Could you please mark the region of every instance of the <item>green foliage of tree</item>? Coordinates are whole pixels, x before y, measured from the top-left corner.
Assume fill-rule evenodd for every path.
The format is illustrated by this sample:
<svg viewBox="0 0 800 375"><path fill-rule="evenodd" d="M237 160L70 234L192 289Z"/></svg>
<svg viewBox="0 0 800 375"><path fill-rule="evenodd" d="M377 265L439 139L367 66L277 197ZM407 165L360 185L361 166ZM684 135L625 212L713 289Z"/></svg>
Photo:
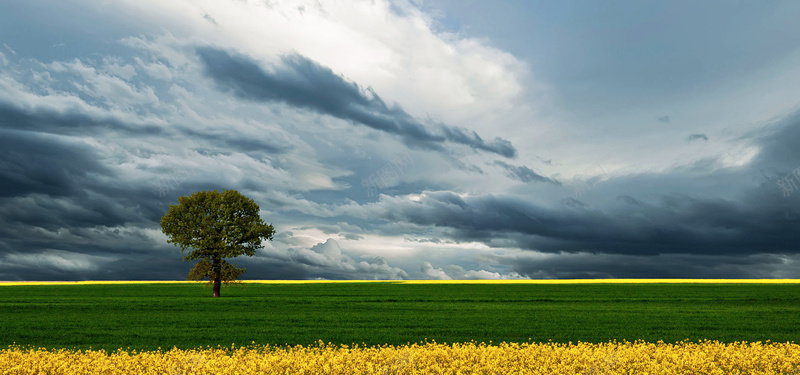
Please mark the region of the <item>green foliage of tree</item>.
<svg viewBox="0 0 800 375"><path fill-rule="evenodd" d="M168 212L160 219L161 231L168 236L168 242L180 247L182 253L188 249L192 249L182 258L186 261L200 260L187 275L189 280L202 280L207 278L213 285L213 297L219 297L221 283L234 282L247 269L236 267L224 259L242 255L253 256L256 250L263 247L261 243L262 239L272 240L274 233L273 226L264 222L259 215L259 207L254 201L235 190L225 190L221 193L215 191L198 191L189 196L181 196L177 205L170 204Z"/></svg>

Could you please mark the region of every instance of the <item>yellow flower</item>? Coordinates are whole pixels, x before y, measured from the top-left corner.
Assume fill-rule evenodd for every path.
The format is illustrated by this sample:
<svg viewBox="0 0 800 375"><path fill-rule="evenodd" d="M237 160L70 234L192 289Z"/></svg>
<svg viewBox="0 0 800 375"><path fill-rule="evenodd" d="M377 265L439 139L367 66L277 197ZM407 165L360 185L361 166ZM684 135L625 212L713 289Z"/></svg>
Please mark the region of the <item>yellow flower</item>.
<svg viewBox="0 0 800 375"><path fill-rule="evenodd" d="M400 345L360 346L336 345L320 341L314 346L264 346L194 349L185 350L173 348L167 351L142 352L118 350L110 354L103 350L27 349L14 345L0 351L0 374L209 374L393 374L541 374L564 373L572 374L671 373L714 374L800 374L800 345L792 343L754 342L721 343L716 341L669 343L628 342L588 343L502 343L495 345L476 342L448 344L429 343Z"/></svg>

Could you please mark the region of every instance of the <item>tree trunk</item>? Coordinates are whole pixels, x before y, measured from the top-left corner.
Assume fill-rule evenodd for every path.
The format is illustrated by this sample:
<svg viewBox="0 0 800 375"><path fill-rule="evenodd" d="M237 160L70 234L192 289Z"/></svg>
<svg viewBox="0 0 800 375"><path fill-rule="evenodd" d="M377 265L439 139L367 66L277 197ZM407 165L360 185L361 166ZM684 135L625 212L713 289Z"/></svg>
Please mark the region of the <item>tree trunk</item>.
<svg viewBox="0 0 800 375"><path fill-rule="evenodd" d="M221 280L219 276L220 275L217 275L214 280L213 289L213 297L220 297L220 292Z"/></svg>
<svg viewBox="0 0 800 375"><path fill-rule="evenodd" d="M221 275L221 270L222 266L220 258L215 256L212 261L213 287L213 297L220 297Z"/></svg>

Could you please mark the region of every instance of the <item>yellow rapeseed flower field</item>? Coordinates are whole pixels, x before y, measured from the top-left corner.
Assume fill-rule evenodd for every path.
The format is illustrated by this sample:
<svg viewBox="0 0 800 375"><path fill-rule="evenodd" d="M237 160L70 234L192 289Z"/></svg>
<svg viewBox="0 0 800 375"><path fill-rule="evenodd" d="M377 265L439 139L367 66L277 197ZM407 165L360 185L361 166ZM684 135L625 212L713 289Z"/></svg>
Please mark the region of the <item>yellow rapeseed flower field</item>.
<svg viewBox="0 0 800 375"><path fill-rule="evenodd" d="M53 375L106 374L239 374L549 374L800 374L800 345L792 343L755 343L705 341L680 343L612 342L599 344L505 343L494 345L471 343L443 344L431 343L396 346L364 347L326 344L321 342L309 347L298 346L288 347L258 346L141 352L120 350L110 353L104 351L48 350L13 346L0 351L0 374L49 374Z"/></svg>

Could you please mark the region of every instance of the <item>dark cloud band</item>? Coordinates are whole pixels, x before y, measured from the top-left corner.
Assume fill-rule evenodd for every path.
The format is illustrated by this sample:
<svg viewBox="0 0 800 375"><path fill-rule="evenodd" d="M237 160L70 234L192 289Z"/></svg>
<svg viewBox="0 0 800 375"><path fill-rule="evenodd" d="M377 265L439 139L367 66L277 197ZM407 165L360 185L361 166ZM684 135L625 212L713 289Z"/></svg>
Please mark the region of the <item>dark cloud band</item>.
<svg viewBox="0 0 800 375"><path fill-rule="evenodd" d="M281 64L265 70L255 61L247 57L211 47L198 47L196 51L204 66L206 74L222 89L231 91L240 98L268 102L278 102L359 123L374 129L401 136L406 143L412 146L439 150L443 142L448 142L465 145L477 150L486 151L510 158L516 157L517 152L511 142L497 137L491 142L484 141L476 132L437 123L434 132L396 105L388 106L371 88L363 89L356 83L349 82L326 67L299 55L289 55L282 58Z"/></svg>

